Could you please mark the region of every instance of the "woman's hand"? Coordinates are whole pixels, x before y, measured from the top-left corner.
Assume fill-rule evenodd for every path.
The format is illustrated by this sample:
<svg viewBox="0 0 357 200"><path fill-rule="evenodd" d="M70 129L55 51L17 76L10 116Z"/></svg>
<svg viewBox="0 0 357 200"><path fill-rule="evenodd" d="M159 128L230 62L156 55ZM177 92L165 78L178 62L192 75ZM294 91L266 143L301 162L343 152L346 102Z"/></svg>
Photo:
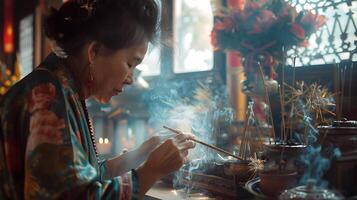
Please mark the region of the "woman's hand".
<svg viewBox="0 0 357 200"><path fill-rule="evenodd" d="M168 174L177 170L182 166L188 154L188 150L195 147L195 143L189 139L193 139L193 135L187 134L182 134L177 135L170 139L168 139L154 149L149 155L147 159L141 167L137 170L140 182L140 186L139 193L142 195L146 193L146 192L156 180L160 179Z"/></svg>
<svg viewBox="0 0 357 200"><path fill-rule="evenodd" d="M136 168L142 164L147 158L150 152L158 146L161 142L161 137L159 136L153 136L142 144L139 148L129 151L127 149L123 150L122 154L112 159L108 159L107 162L107 169L105 178L111 178L122 175L123 174L131 170Z"/></svg>
<svg viewBox="0 0 357 200"><path fill-rule="evenodd" d="M194 136L187 134L178 134L173 138L167 140L160 145L155 149L152 152L145 163L146 167L147 166L153 170L153 172L157 172L157 174L160 178L170 173L179 169L183 164L188 154L188 150L195 147L195 143L191 140Z"/></svg>
<svg viewBox="0 0 357 200"><path fill-rule="evenodd" d="M142 143L138 149L138 150L142 156L146 159L150 152L158 146L162 141L160 136L154 136L150 138L143 143Z"/></svg>
<svg viewBox="0 0 357 200"><path fill-rule="evenodd" d="M143 162L145 160L146 160L148 155L160 144L170 138L174 138L174 137L176 134L168 132L169 131L162 131L156 134L159 134L155 136L153 136L140 145L138 149L137 149L142 158L144 158Z"/></svg>

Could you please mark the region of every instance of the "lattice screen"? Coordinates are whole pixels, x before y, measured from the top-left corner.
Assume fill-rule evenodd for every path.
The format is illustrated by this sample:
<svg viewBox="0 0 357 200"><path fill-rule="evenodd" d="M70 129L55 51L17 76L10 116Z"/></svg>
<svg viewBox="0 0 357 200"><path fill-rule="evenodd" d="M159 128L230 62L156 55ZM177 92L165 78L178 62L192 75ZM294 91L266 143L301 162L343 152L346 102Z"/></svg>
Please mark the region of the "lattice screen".
<svg viewBox="0 0 357 200"><path fill-rule="evenodd" d="M309 42L310 44L308 48L296 48L288 52L289 59L287 60L288 64L292 64L292 58L296 56L296 66L305 65L303 66L311 65L337 63L344 61L357 61L357 29L356 25L357 15L357 0L286 0L288 1L299 10L313 10L317 13L325 15L328 18L325 26L311 36Z"/></svg>

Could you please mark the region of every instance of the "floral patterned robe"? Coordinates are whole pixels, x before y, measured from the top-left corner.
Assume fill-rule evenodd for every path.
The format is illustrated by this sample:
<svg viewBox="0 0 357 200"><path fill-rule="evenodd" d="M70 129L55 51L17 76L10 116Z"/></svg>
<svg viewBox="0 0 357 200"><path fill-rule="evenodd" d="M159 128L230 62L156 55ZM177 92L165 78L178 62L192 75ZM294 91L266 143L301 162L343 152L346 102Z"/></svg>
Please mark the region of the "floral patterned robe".
<svg viewBox="0 0 357 200"><path fill-rule="evenodd" d="M111 179L105 179L106 167L106 161L98 162L95 153L91 139L89 129L84 110L81 103L75 83L69 71L55 55L51 54L38 68L12 87L2 99L0 105L0 199L133 199L137 198L138 188L137 176L135 170L125 175Z"/></svg>

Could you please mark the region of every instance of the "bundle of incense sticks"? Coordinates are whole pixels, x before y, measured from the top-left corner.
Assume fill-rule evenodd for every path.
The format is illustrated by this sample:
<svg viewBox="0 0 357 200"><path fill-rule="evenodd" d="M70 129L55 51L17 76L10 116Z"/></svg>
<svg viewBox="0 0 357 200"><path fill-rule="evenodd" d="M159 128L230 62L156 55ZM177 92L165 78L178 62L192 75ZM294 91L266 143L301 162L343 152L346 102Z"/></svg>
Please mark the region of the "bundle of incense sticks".
<svg viewBox="0 0 357 200"><path fill-rule="evenodd" d="M244 160L244 159L231 153L224 150L215 146L211 145L196 139L190 139L193 141L197 143L201 144L214 150L228 155L239 160ZM177 134L180 134L183 133L179 130L167 127L168 126L164 126L162 127L173 132Z"/></svg>

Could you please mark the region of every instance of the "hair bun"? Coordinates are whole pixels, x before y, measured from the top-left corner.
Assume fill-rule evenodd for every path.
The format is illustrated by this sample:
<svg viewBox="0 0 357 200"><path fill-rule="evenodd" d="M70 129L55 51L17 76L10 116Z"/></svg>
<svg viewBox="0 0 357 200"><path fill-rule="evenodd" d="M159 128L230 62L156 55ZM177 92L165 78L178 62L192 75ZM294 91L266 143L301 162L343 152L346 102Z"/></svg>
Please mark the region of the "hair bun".
<svg viewBox="0 0 357 200"><path fill-rule="evenodd" d="M50 39L54 40L56 46L60 47L67 55L72 56L77 54L83 48L85 44L92 41L96 41L102 44L106 47L112 50L116 50L126 48L147 41L153 42L157 33L159 18L158 20L159 10L156 0L71 0L63 4L59 10L53 9L45 21L44 26L46 34Z"/></svg>
<svg viewBox="0 0 357 200"><path fill-rule="evenodd" d="M91 11L85 7L78 3L70 1L67 1L59 10L52 8L51 9L50 15L46 18L44 26L47 37L55 41L59 44L68 41L69 38L73 38L73 36L80 34L84 31L91 15Z"/></svg>

